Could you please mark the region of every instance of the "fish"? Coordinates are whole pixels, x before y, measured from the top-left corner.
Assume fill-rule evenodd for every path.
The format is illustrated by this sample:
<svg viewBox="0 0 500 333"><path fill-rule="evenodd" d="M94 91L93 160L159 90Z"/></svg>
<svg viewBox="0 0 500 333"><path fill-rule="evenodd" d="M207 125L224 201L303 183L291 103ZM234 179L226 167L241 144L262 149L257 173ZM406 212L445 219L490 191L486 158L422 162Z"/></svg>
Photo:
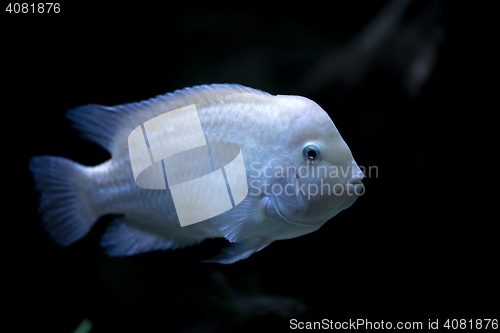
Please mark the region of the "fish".
<svg viewBox="0 0 500 333"><path fill-rule="evenodd" d="M174 250L198 244L206 239L224 238L229 242L218 255L204 261L225 264L230 264L246 258L277 240L291 239L316 231L326 222L353 204L364 192L363 173L329 115L315 102L305 97L290 95L275 95L238 84L205 84L181 89L140 102L111 106L91 104L69 110L66 116L80 133L82 138L94 142L108 151L112 158L98 165L86 166L66 158L55 156L33 156L28 163L38 196L38 207L41 223L52 239L62 246L68 246L83 238L103 215L112 215L112 219L101 237L100 244L109 256L126 256L158 250ZM201 137L199 146L181 152L175 151L167 158L153 161L153 145L179 147L191 144L190 134ZM155 163L160 186L140 186L141 170L133 167L136 161ZM224 180L218 191L206 184L192 187L190 192L179 192L180 187L194 183L206 176ZM162 117L168 117L156 127L172 137L158 137L148 130L150 125ZM181 111L190 114L200 122L190 127L186 125L187 118L173 117ZM134 136L141 142L145 156L142 161L131 143ZM197 219L182 226L183 214L200 214ZM173 173L184 171L183 182L173 183ZM194 171L205 168L201 176ZM206 157L210 163L201 162Z"/></svg>

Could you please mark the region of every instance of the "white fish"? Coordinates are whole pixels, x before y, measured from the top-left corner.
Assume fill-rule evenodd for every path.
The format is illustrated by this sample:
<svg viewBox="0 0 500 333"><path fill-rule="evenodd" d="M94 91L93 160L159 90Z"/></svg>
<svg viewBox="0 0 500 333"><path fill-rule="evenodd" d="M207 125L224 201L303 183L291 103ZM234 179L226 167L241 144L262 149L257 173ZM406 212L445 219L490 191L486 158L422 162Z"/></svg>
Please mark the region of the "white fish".
<svg viewBox="0 0 500 333"><path fill-rule="evenodd" d="M31 159L30 165L40 196L39 209L45 229L59 244L67 246L84 237L101 215L111 214L115 216L102 237L101 244L110 256L124 256L156 250L174 249L196 244L207 238L225 237L231 244L210 262L231 263L248 257L276 240L293 238L315 231L335 215L352 205L361 193L363 174L354 160L352 154L327 113L313 101L299 96L274 96L262 91L238 85L213 84L187 88L142 102L109 107L98 105L87 105L69 111L67 115L84 137L97 143L109 151L113 158L97 166L83 166L65 158L49 156L38 156ZM230 141L240 147L246 170L248 194L242 202L222 214L181 228L170 190L146 190L135 183L129 155L128 137L133 130L145 122L164 113L195 104L206 141L209 146ZM206 192L211 189L199 189Z"/></svg>

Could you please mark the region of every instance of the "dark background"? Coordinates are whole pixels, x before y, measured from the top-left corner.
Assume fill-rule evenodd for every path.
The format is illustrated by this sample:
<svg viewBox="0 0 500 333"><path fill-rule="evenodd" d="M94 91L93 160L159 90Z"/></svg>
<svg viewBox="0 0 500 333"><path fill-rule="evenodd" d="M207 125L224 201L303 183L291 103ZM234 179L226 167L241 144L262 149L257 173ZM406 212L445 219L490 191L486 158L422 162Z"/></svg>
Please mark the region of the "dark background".
<svg viewBox="0 0 500 333"><path fill-rule="evenodd" d="M498 218L483 213L490 204L495 171L490 167L494 150L484 153L487 117L481 115L487 66L475 28L481 20L468 8L459 8L454 1L352 1L328 5L286 5L277 9L251 3L237 7L185 4L176 7L148 7L140 3L115 7L61 4L61 14L7 14L2 7L2 106L3 176L7 183L3 195L8 214L2 234L5 247L2 273L7 279L3 293L19 331L72 332L85 318L93 324L92 332L225 332L242 331L275 332L288 330L290 318L304 321L361 319L422 321L426 326L428 320L498 318L498 243L495 230ZM156 252L125 258L109 258L99 246L99 238L110 219L104 216L87 237L66 249L54 243L40 226L32 177L27 167L32 155L64 156L86 165L96 165L109 158L109 154L92 143L82 141L64 118L66 110L89 103L112 105L138 101L188 86L210 83L238 83L277 94L303 95L315 101L329 113L360 166L377 168L365 182L367 191L352 207L338 215L313 234L277 243L234 265L203 264L198 261L211 257L226 243L221 240L206 241L199 246L175 251Z"/></svg>

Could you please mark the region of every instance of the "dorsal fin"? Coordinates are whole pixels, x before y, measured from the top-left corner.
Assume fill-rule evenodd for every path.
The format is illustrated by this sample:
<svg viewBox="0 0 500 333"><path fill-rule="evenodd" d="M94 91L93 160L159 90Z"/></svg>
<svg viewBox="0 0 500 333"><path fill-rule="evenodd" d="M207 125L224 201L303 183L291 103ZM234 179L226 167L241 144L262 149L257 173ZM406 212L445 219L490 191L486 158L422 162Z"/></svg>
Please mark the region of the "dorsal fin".
<svg viewBox="0 0 500 333"><path fill-rule="evenodd" d="M68 111L67 118L74 122L74 127L80 131L83 137L100 145L112 154L117 151L119 145L127 142L126 140L131 131L144 122L163 113L191 104L195 104L199 107L210 104L221 103L231 95L244 93L253 95L270 96L268 93L255 89L236 84L212 84L210 85L203 85L186 88L140 102L124 104L111 107L93 104L82 106Z"/></svg>

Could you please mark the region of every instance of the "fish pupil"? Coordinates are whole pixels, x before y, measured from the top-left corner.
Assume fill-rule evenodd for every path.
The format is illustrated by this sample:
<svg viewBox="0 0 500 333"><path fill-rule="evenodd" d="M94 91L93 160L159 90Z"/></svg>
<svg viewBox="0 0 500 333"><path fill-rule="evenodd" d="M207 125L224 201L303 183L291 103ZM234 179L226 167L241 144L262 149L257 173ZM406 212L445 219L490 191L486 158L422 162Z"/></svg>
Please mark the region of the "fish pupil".
<svg viewBox="0 0 500 333"><path fill-rule="evenodd" d="M317 157L317 153L316 152L314 149L308 149L306 152L307 157L312 160L316 158Z"/></svg>

